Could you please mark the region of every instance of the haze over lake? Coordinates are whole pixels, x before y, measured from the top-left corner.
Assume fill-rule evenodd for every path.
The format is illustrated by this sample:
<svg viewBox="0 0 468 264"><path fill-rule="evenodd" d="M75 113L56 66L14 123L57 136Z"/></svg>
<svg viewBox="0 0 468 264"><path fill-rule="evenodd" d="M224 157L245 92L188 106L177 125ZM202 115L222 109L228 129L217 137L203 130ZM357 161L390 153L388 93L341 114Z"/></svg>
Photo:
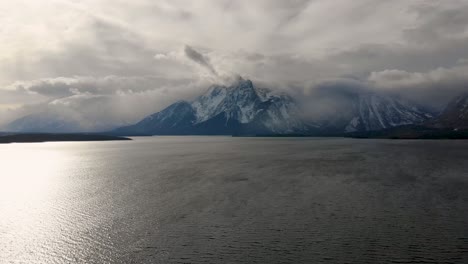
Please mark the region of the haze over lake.
<svg viewBox="0 0 468 264"><path fill-rule="evenodd" d="M132 141L12 144L0 146L0 263L468 263L468 141L406 141L327 138L244 138L222 137L141 137Z"/></svg>

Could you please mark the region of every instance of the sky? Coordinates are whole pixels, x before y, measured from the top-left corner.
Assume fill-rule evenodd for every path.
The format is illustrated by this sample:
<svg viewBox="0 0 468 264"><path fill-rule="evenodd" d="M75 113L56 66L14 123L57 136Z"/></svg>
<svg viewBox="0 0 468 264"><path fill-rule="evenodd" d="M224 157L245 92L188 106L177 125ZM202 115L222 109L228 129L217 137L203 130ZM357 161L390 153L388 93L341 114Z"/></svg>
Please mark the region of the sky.
<svg viewBox="0 0 468 264"><path fill-rule="evenodd" d="M180 99L190 99L202 92L212 83L223 83L238 75L274 89L286 89L297 95L307 95L316 87L326 84L341 86L360 86L400 95L438 110L455 96L468 90L468 0L289 0L73 0L0 0L0 127L21 116L44 111L66 113L88 120L89 126L98 129L135 122L147 115L157 111Z"/></svg>

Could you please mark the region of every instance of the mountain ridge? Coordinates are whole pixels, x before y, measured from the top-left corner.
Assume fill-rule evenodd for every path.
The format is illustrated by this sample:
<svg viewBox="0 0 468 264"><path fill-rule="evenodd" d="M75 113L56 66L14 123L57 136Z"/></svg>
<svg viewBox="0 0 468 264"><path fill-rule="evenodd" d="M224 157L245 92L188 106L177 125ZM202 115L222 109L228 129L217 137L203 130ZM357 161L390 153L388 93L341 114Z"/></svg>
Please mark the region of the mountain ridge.
<svg viewBox="0 0 468 264"><path fill-rule="evenodd" d="M404 125L377 131L351 133L345 136L360 138L376 138L399 139L468 139L468 94L462 94L451 101L440 114L431 119L421 124Z"/></svg>
<svg viewBox="0 0 468 264"><path fill-rule="evenodd" d="M439 129L448 131L460 129L465 131L468 127L468 95L464 94L456 98L438 115L420 106L401 98L384 93L363 88L358 89L336 86L316 88L313 94L299 101L285 92L256 87L252 81L240 77L228 85L212 85L203 93L191 100L179 100L160 111L147 116L134 124L118 127L105 133L124 136L159 135L281 135L340 136L348 134L365 134L372 131L384 131L388 134L404 131L408 132L412 126L417 127L415 134L420 133L426 127L425 132ZM25 116L10 123L6 130L11 132L44 133L96 132L85 129L94 125L83 116L71 111L45 111ZM106 126L105 119L99 126ZM404 126L404 130L392 129Z"/></svg>
<svg viewBox="0 0 468 264"><path fill-rule="evenodd" d="M429 113L391 97L387 97L373 93L357 93L344 95L350 108L324 120L308 118L304 116L304 111L292 97L285 93L276 93L268 89L255 87L253 83L241 77L229 86L213 85L203 94L197 97L192 101L179 101L157 113L151 115L133 125L115 129L113 133L125 135L132 134L157 135L216 135L253 135L296 134L301 135L308 134L312 135L341 134L348 132L364 130L378 130L396 126L423 122L433 116ZM172 116L177 112L180 116Z"/></svg>

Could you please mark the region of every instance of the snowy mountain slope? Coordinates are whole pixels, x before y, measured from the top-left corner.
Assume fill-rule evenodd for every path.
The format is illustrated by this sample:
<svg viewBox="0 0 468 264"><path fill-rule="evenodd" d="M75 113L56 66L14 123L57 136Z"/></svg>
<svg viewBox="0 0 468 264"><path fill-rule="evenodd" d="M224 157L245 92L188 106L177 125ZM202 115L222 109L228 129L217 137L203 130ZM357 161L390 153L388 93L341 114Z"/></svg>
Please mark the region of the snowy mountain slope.
<svg viewBox="0 0 468 264"><path fill-rule="evenodd" d="M399 98L388 95L380 94L376 92L362 89L347 90L338 88L338 89L328 87L318 92L314 96L313 102L321 107L318 112L322 111L321 115L315 116L314 121L320 124L321 129L325 131L345 132L370 131L410 124L418 124L423 122L432 117L432 114L420 107Z"/></svg>
<svg viewBox="0 0 468 264"><path fill-rule="evenodd" d="M359 95L354 110L355 115L347 125L344 132L367 131L385 129L387 128L404 125L421 123L433 116L429 113L400 99L374 94L365 94Z"/></svg>
<svg viewBox="0 0 468 264"><path fill-rule="evenodd" d="M456 98L446 106L446 107L439 115L424 122L423 123L399 126L377 131L349 133L347 136L363 138L381 138L404 139L468 139L468 94L465 94Z"/></svg>
<svg viewBox="0 0 468 264"><path fill-rule="evenodd" d="M251 81L240 79L230 87L217 86L211 89L205 94L195 100L192 104L197 114L197 123L200 123L221 113L225 113L227 119L233 118L237 119L240 123L249 123L253 118L256 113L257 107L261 101L255 90Z"/></svg>
<svg viewBox="0 0 468 264"><path fill-rule="evenodd" d="M192 125L196 121L196 116L193 108L188 102L182 101L178 101L161 111L147 117L134 125L116 129L115 132L120 134L143 135L148 135L152 134L152 131L157 131L161 134L174 134L176 135L189 133Z"/></svg>

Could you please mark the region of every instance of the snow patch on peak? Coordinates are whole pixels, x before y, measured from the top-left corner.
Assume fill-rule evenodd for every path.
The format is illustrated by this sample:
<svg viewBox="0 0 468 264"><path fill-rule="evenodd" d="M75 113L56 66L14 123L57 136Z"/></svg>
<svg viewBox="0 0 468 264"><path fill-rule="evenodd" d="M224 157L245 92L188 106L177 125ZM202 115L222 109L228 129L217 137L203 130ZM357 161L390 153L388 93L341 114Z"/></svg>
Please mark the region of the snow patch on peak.
<svg viewBox="0 0 468 264"><path fill-rule="evenodd" d="M376 94L363 94L359 96L358 112L360 118L358 123L353 119L345 129L348 133L348 129L353 129L353 125L357 131L360 124L364 130L377 130L397 126L409 124L420 123L427 119L429 114L413 105L409 104L409 103L399 99L387 96L383 96Z"/></svg>
<svg viewBox="0 0 468 264"><path fill-rule="evenodd" d="M217 114L218 107L226 97L227 93L226 87L220 86L211 86L206 93L199 97L191 103L196 115L196 124L207 120Z"/></svg>
<svg viewBox="0 0 468 264"><path fill-rule="evenodd" d="M196 114L196 119L195 123L201 123L223 112L227 119L231 119L232 118L237 120L241 123L247 123L254 119L256 112L256 105L258 104L259 98L251 81L240 78L238 80L228 87L224 86L213 86L203 95L192 102L192 106Z"/></svg>

